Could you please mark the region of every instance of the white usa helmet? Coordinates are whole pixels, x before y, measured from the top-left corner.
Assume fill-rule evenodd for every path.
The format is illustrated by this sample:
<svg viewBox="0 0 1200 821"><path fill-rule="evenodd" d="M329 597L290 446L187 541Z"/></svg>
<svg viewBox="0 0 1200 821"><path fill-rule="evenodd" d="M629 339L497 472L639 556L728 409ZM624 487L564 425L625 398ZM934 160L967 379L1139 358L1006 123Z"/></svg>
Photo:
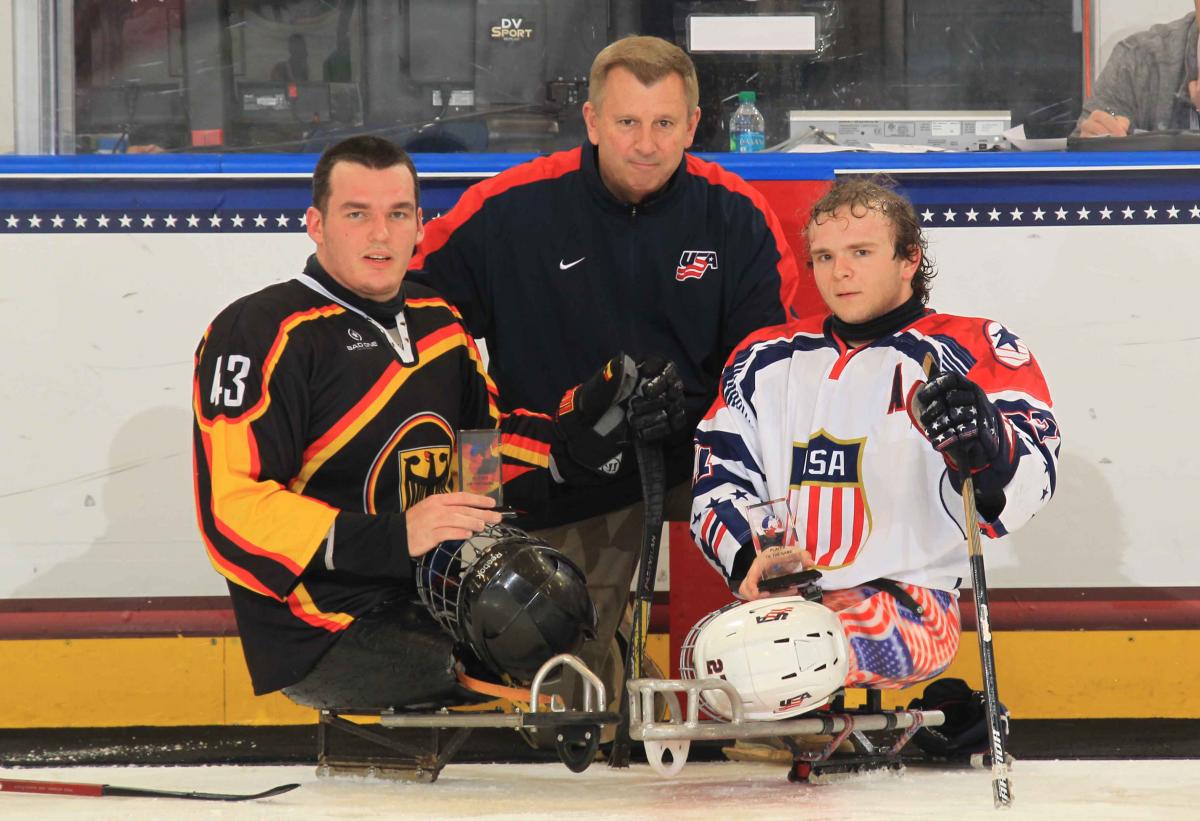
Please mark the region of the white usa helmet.
<svg viewBox="0 0 1200 821"><path fill-rule="evenodd" d="M822 706L843 686L849 667L847 641L837 616L826 607L797 596L733 603L704 617L690 631L681 650L680 667L683 678L721 678L733 685L741 696L744 718L756 720L787 719ZM702 692L701 703L710 716L729 720L734 715L727 696L719 690Z"/></svg>

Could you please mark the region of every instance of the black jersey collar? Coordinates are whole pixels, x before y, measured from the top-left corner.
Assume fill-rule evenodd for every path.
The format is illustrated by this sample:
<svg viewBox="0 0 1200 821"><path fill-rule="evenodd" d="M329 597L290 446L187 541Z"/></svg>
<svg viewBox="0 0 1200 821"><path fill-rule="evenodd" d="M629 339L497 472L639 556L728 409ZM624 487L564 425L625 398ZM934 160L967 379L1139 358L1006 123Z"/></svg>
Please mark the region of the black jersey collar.
<svg viewBox="0 0 1200 821"><path fill-rule="evenodd" d="M919 296L915 294L900 306L880 316L862 323L847 323L831 315L827 321L827 332L831 331L844 341L863 343L870 342L893 334L914 322L925 314L927 310Z"/></svg>
<svg viewBox="0 0 1200 821"><path fill-rule="evenodd" d="M389 300L381 302L363 298L349 290L336 281L323 267L318 260L315 253L309 257L305 267L304 273L316 281L340 301L353 307L388 328L396 327L397 322L396 317L403 310L405 290L403 283L396 296Z"/></svg>
<svg viewBox="0 0 1200 821"><path fill-rule="evenodd" d="M607 188L600 175L598 164L599 148L586 140L581 147L580 168L582 176L588 189L607 210L623 213L628 213L635 209L640 213L647 213L664 207L680 196L683 186L682 178L686 173L686 155L682 158L678 167L662 188L635 206L619 199Z"/></svg>

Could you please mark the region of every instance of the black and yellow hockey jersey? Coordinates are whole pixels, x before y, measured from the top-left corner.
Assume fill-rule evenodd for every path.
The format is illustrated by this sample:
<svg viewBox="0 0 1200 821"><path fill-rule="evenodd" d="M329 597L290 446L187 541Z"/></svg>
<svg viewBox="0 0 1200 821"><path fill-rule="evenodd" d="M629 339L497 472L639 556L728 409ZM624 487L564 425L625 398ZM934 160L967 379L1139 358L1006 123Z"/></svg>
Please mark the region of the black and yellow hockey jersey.
<svg viewBox="0 0 1200 821"><path fill-rule="evenodd" d="M431 494L451 489L456 430L501 427L506 501L537 500L547 493L552 419L541 414L499 414L495 389L456 310L432 290L406 281L399 297L387 306L363 300L338 285L312 257L302 276L236 300L215 318L197 349L194 378L194 464L197 513L211 563L227 579L255 693L271 692L301 680L353 619L386 600L415 596L403 510Z"/></svg>

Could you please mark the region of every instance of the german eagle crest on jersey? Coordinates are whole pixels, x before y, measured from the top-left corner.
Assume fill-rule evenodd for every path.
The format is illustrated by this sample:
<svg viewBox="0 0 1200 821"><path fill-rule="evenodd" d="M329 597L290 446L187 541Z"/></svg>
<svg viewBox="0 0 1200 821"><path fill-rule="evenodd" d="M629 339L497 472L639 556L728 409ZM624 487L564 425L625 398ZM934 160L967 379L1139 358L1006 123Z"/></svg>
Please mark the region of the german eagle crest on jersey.
<svg viewBox="0 0 1200 821"><path fill-rule="evenodd" d="M715 251L686 250L682 252L675 274L676 280L681 282L690 279L699 279L709 270L716 270L718 266L718 257Z"/></svg>
<svg viewBox="0 0 1200 821"><path fill-rule="evenodd" d="M821 429L806 442L793 444L789 500L800 540L814 557L818 569L829 569L852 564L871 531L871 517L863 483L862 462L866 439L839 440Z"/></svg>
<svg viewBox="0 0 1200 821"><path fill-rule="evenodd" d="M446 492L451 489L452 470L453 432L448 422L436 413L417 413L406 420L392 433L386 446L380 450L372 464L363 487L363 503L365 512L372 513L389 508L380 504L381 498L399 491L401 509L406 509L436 493ZM398 465L398 471L393 473L387 465Z"/></svg>

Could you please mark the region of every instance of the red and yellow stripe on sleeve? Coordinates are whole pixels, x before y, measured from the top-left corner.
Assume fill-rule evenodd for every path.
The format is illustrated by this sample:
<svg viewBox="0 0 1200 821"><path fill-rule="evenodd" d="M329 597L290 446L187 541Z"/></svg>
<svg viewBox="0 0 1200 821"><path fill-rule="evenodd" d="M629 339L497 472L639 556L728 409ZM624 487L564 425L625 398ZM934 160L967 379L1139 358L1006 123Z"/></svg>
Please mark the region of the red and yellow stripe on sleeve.
<svg viewBox="0 0 1200 821"><path fill-rule="evenodd" d="M294 314L283 321L262 366L262 391L259 400L246 412L234 418L221 414L210 420L204 415L199 376L194 375L193 396L194 412L207 469L208 503L215 533L208 533L201 522L209 557L215 569L229 580L258 593L279 598L279 585L269 585L240 564L237 551L270 560L292 577L298 576L324 539L338 512L323 502L288 492L278 481L260 481L261 467L258 444L252 427L270 408L270 380L293 331L301 323L344 311L340 306L328 306ZM198 506L203 496L197 487Z"/></svg>
<svg viewBox="0 0 1200 821"><path fill-rule="evenodd" d="M286 601L293 615L312 626L321 628L331 632L339 632L349 626L355 618L347 613L331 613L321 610L315 603L305 587L301 582L288 596Z"/></svg>

